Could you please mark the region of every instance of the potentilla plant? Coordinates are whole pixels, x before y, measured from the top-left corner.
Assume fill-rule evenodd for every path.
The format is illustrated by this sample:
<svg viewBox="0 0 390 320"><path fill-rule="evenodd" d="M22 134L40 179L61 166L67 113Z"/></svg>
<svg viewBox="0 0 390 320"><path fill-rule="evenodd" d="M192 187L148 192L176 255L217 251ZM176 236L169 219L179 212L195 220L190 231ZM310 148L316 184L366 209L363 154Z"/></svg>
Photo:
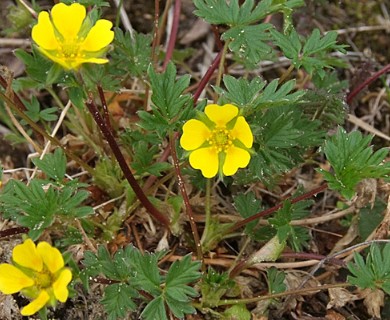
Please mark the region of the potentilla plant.
<svg viewBox="0 0 390 320"><path fill-rule="evenodd" d="M204 77L191 79L191 65L182 69L184 52L174 51L180 15L180 1L167 2L164 12L155 12L154 31L149 35L138 34L125 22L125 32L105 9L109 4L103 1L61 1L47 11L35 6L29 9L37 19L31 28L32 50L17 49L14 54L26 65L25 75L15 79L4 67L0 75L0 118L13 134L8 137L15 143L29 143L36 153L33 158L34 172L22 179L8 168L0 170L0 178L7 176L7 181L0 184L0 218L14 223L0 232L1 239L27 232L29 238L13 248L12 263L0 263L0 291L4 294L19 293L31 301L20 308L23 316L38 314L43 320L50 316L50 308L76 308L77 292L84 290L93 295L92 282L101 284L105 295L100 301L109 319L128 318L132 313L149 320L183 318L196 312L223 319L250 319L251 315L264 317L286 297L286 311L291 305L288 296L355 285L358 290L375 290L376 296L389 291L386 285L387 273L380 265L389 266L386 257L389 247L373 247L366 259L357 253L348 268L352 274L347 282L305 287L306 283L326 261L346 270L346 265L337 254L326 256L313 253L311 226L351 214L350 227L358 218L365 221L359 210L375 200L376 192L369 200L361 186L368 181L373 184L389 176L388 149L371 147L372 138L357 131L348 132L342 127L347 111L343 93L346 87L333 70L346 64L332 53L343 53L345 46L336 43L337 34L334 30L323 34L316 28L304 37L295 30L292 15L305 4L300 0L244 0L194 0L194 14L214 26L218 50ZM261 263L268 262L274 266L283 255L293 259L319 260L317 268L295 288L292 275ZM326 214L325 218L309 217L316 200L312 197L328 189L332 190L344 211ZM289 64L281 75L258 76L262 61L275 61L281 56ZM293 172L309 166L319 184L306 190L299 179L291 183ZM174 6L171 31L168 35L165 56L160 42L170 4ZM261 286L248 297L249 290L238 277L245 271ZM380 220L368 230L362 226L360 240L377 236ZM224 260L212 258L226 250L235 251L235 259ZM276 13L284 18L281 30L268 21ZM236 67L245 70L246 77L233 76ZM262 277L257 275L251 268L268 268ZM83 287L69 295L68 284ZM304 83L297 85L296 74L304 74ZM263 191L277 201L261 197ZM67 252L68 268L61 252ZM123 6L115 14L123 17ZM339 253L349 252L342 246ZM128 101L128 109L121 104Z"/></svg>

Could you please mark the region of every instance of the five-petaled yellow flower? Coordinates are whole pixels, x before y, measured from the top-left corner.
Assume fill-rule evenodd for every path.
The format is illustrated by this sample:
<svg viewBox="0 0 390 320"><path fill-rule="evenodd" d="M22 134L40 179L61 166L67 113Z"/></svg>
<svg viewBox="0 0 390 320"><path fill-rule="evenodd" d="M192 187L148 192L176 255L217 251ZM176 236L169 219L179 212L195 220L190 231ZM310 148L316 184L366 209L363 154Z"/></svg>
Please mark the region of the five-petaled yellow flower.
<svg viewBox="0 0 390 320"><path fill-rule="evenodd" d="M250 149L253 143L253 135L249 126L244 117L239 115L239 111L236 106L229 104L221 106L214 104L206 106L204 114L199 115L200 120L192 119L186 122L183 127L183 134L180 140L180 144L185 150L190 151L189 160L192 167L201 170L204 177L209 178L213 177L218 173L221 175L230 176L236 173L239 168L244 168L249 164L250 158Z"/></svg>
<svg viewBox="0 0 390 320"><path fill-rule="evenodd" d="M31 239L27 239L21 244L14 247L12 256L14 264L0 264L0 291L6 294L12 294L20 291L24 295L32 301L21 310L21 315L26 316L33 315L45 306L55 306L57 300L64 303L68 297L68 290L67 286L72 278L72 273L68 268L64 268L64 260L59 250L48 243L43 241L36 246Z"/></svg>
<svg viewBox="0 0 390 320"><path fill-rule="evenodd" d="M84 63L90 63L103 64L108 62L106 58L101 58L107 50L107 46L111 43L114 37L114 32L110 30L113 27L110 21L103 19L98 20L93 26L90 18L86 16L86 9L82 4L74 3L69 6L62 3L55 4L51 11L51 19L48 12L40 12L38 16L38 23L32 28L32 38L38 46L38 48L46 57L60 65L67 70L73 69L77 69Z"/></svg>

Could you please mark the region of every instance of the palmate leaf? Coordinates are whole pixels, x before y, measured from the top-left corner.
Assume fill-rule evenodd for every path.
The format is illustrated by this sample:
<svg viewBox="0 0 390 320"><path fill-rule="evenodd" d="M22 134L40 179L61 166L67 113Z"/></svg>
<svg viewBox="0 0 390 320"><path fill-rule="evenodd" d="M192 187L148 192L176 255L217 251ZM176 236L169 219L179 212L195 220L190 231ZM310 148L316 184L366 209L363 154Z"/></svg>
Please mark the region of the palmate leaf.
<svg viewBox="0 0 390 320"><path fill-rule="evenodd" d="M304 67L309 74L317 73L321 78L325 76L324 68L332 68L332 66L339 63L337 60L331 59L327 56L327 53L332 50L344 52L344 46L338 45L336 41L337 35L336 31L329 32L321 38L319 29L315 29L307 39L300 38L297 32L293 30L288 34L286 35L271 28L270 32L274 39L277 46L282 50L286 57L290 59L296 68Z"/></svg>
<svg viewBox="0 0 390 320"><path fill-rule="evenodd" d="M260 20L272 13L277 12L282 12L287 9L290 9L301 6L305 3L301 0L284 0L280 1L266 0L259 1L256 5L254 0L246 0L240 4L238 0L227 1L225 0L194 0L194 3L197 9L194 13L198 16L203 18L211 24L225 24L231 26L244 25L248 25Z"/></svg>
<svg viewBox="0 0 390 320"><path fill-rule="evenodd" d="M114 320L125 317L128 312L135 310L137 306L132 299L138 297L138 292L130 285L122 283L110 285L104 289L104 297L101 301L108 315L107 320Z"/></svg>
<svg viewBox="0 0 390 320"><path fill-rule="evenodd" d="M299 163L303 161L303 156L308 147L322 145L325 133L320 128L321 122L309 120L297 106L287 106L283 107L275 107L268 110L263 113L259 112L248 118L250 124L255 138L254 148L256 152L252 157L247 170L238 172L236 176L239 183L246 183L258 179L267 184L275 180L275 175L289 170Z"/></svg>
<svg viewBox="0 0 390 320"><path fill-rule="evenodd" d="M355 285L363 289L368 288L374 289L378 288L383 290L388 294L390 294L390 243L387 243L382 249L376 244L372 245L365 261L363 257L358 253L354 253L354 261L347 264L349 271L353 274L348 276L347 281L353 285Z"/></svg>
<svg viewBox="0 0 390 320"><path fill-rule="evenodd" d="M259 24L261 25L237 26L232 28L222 34L221 38L226 41L229 40L229 49L241 59L242 59L250 65L255 65L262 60L269 59L272 52L272 49L267 42L270 40L270 35L267 31L271 28L271 24Z"/></svg>
<svg viewBox="0 0 390 320"><path fill-rule="evenodd" d="M32 159L32 162L47 175L47 176L55 181L60 181L64 178L66 170L66 157L63 151L58 147L53 154L47 154L43 159L35 158Z"/></svg>
<svg viewBox="0 0 390 320"><path fill-rule="evenodd" d="M355 193L355 188L360 181L367 178L374 178L387 177L390 173L390 162L383 162L388 153L388 149L383 148L373 153L372 147L368 146L372 139L372 136L364 136L358 131L354 131L348 134L343 128L339 128L336 134L327 140L324 147L324 152L333 169L333 173L321 169L317 170L322 173L327 181L330 188L339 191L346 199L351 199Z"/></svg>

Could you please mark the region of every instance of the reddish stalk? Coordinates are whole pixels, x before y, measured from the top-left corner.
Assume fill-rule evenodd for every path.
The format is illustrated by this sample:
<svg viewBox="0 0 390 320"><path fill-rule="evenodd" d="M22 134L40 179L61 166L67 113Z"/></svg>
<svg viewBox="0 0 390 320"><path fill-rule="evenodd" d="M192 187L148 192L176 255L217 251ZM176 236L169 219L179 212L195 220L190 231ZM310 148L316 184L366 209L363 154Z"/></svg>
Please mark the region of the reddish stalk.
<svg viewBox="0 0 390 320"><path fill-rule="evenodd" d="M162 68L165 72L167 65L171 59L174 49L178 32L179 23L181 8L181 0L176 0L174 5L173 18L171 31L166 53L165 59L164 60Z"/></svg>
<svg viewBox="0 0 390 320"><path fill-rule="evenodd" d="M382 75L390 71L390 64L387 65L367 79L351 91L348 95L346 100L348 104L350 104L356 95L360 93L364 88L365 87L370 84Z"/></svg>
<svg viewBox="0 0 390 320"><path fill-rule="evenodd" d="M194 103L196 104L203 90L209 81L214 72L218 67L222 56L223 50L223 49L219 51L219 52L210 66L206 73L203 77L199 83L198 87L193 97Z"/></svg>
<svg viewBox="0 0 390 320"><path fill-rule="evenodd" d="M11 237L11 236L23 233L28 233L29 229L30 228L24 227L13 227L15 228L11 228L3 230L0 231L0 239L6 237Z"/></svg>
<svg viewBox="0 0 390 320"><path fill-rule="evenodd" d="M171 154L173 161L176 174L178 181L178 185L183 198L184 203L186 208L186 212L188 216L195 245L196 247L197 259L203 261L203 256L200 239L193 213L185 187L183 178L181 174L180 166L179 161L177 157L175 146L176 137L174 133L171 133L169 139L169 143Z"/></svg>
<svg viewBox="0 0 390 320"><path fill-rule="evenodd" d="M250 222L268 215L272 214L283 206L283 203L279 203L279 204L273 207L269 208L254 215L243 220L237 222L225 232L227 234L231 233L244 226ZM293 204L311 197L325 190L328 186L325 182L324 184L317 188L293 199L291 201L292 205Z"/></svg>
<svg viewBox="0 0 390 320"><path fill-rule="evenodd" d="M169 227L169 222L168 218L159 211L149 200L136 180L129 167L115 139L113 134L102 117L93 101L93 97L89 96L89 100L86 101L86 105L94 119L108 143L124 174L127 180L137 196L139 200L149 213L158 221L165 226Z"/></svg>
<svg viewBox="0 0 390 320"><path fill-rule="evenodd" d="M112 128L110 118L107 104L102 87L99 84L97 87L100 99L102 104L103 110L104 119L107 126L110 131L112 132Z"/></svg>

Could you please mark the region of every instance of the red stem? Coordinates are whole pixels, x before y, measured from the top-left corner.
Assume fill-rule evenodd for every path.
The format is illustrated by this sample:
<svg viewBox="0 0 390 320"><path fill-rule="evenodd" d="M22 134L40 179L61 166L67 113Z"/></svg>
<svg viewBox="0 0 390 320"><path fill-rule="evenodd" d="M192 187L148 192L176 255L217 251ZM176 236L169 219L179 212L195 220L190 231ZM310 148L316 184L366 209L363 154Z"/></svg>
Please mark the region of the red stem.
<svg viewBox="0 0 390 320"><path fill-rule="evenodd" d="M167 49L166 54L163 65L163 70L164 72L167 66L167 65L171 59L174 49L178 32L181 8L181 0L176 0L175 2L174 9L172 25L171 31Z"/></svg>
<svg viewBox="0 0 390 320"><path fill-rule="evenodd" d="M254 215L243 220L237 222L225 232L227 234L231 233L252 221L271 214L279 209L283 206L283 203L279 203L279 204L273 207L269 208ZM291 200L292 205L293 204L308 198L312 197L312 196L325 190L328 186L326 183L319 187L309 192L295 198Z"/></svg>
<svg viewBox="0 0 390 320"><path fill-rule="evenodd" d="M381 76L381 75L390 71L390 64L387 65L367 79L362 83L352 90L353 91L349 93L346 100L348 104L350 104L355 96L362 91L364 87L365 87L374 81Z"/></svg>
<svg viewBox="0 0 390 320"><path fill-rule="evenodd" d="M158 221L164 225L169 227L169 222L168 218L159 211L149 200L146 196L142 189L139 185L126 162L126 161L117 143L116 142L113 134L102 117L93 101L91 95L86 103L86 105L92 115L108 143L122 170L127 180L137 196L139 200L150 214Z"/></svg>
<svg viewBox="0 0 390 320"><path fill-rule="evenodd" d="M210 79L216 69L218 68L223 51L224 50L220 50L219 52L210 66L206 73L201 80L196 91L193 96L194 104L197 102L200 96L200 95Z"/></svg>

